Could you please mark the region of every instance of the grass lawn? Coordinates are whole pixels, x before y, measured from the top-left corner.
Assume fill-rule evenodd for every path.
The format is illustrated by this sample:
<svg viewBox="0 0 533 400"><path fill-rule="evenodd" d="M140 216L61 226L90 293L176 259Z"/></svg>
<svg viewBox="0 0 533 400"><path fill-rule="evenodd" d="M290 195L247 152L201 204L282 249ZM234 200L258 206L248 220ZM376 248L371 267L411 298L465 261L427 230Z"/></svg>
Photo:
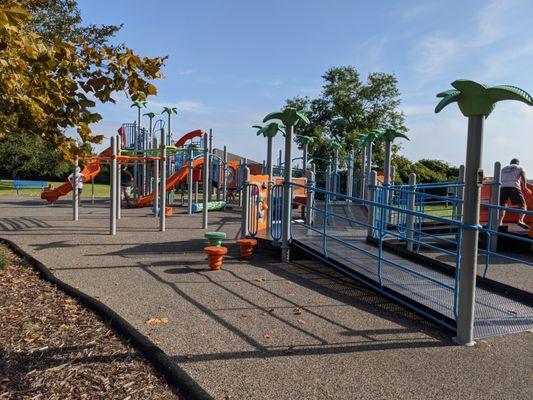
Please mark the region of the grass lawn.
<svg viewBox="0 0 533 400"><path fill-rule="evenodd" d="M13 180L0 180L0 195L16 195L16 191L13 187ZM95 197L109 197L109 185L105 184L94 184L94 191ZM39 197L41 192L40 188L24 188L19 190L19 194L23 195ZM90 198L92 195L91 183L84 183L84 189L82 193L82 198ZM55 188L61 185L66 182L59 182L49 181Z"/></svg>

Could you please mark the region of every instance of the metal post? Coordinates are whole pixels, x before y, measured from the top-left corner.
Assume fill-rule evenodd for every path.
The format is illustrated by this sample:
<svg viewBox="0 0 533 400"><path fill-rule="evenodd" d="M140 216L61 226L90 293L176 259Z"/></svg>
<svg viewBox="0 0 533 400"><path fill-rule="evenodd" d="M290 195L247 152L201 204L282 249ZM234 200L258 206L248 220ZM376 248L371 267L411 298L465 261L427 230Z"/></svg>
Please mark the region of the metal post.
<svg viewBox="0 0 533 400"><path fill-rule="evenodd" d="M367 179L366 168L366 158L367 148L368 147L364 146L361 149L361 164L360 169L361 167L360 176L360 180L359 195L361 199L365 199L366 191L366 183Z"/></svg>
<svg viewBox="0 0 533 400"><path fill-rule="evenodd" d="M212 177L214 176L213 171L212 164L213 142L212 128L209 131L209 138L208 159L208 165L209 169L208 174L209 178L208 185L209 201L213 201L213 194Z"/></svg>
<svg viewBox="0 0 533 400"><path fill-rule="evenodd" d="M292 161L291 157L292 153L292 140L294 127L291 125L286 126L285 139L285 151L284 174L284 180L283 185L284 189L283 194L283 210L282 241L281 245L282 259L283 262L289 262L290 258L290 239L291 227L292 205L291 183L292 175Z"/></svg>
<svg viewBox="0 0 533 400"><path fill-rule="evenodd" d="M160 177L161 175L160 184L160 204L159 211L160 221L159 228L161 232L165 232L166 228L166 173L167 165L166 154L165 135L165 131L162 127L161 131L161 135L160 139L161 143L161 149L160 154L162 159L160 165L161 163L161 168Z"/></svg>
<svg viewBox="0 0 533 400"><path fill-rule="evenodd" d="M491 204L494 206L499 206L500 202L501 173L501 162L495 162L494 167L494 174L491 197ZM494 232L498 232L499 222L499 210L496 208L492 208L490 211L490 217L489 219L491 223L489 229ZM490 247L490 251L494 252L497 251L498 234L491 233Z"/></svg>
<svg viewBox="0 0 533 400"><path fill-rule="evenodd" d="M193 157L193 153L192 148L188 148L188 153L189 162L188 169L188 214L192 216L193 206L193 186L194 176Z"/></svg>
<svg viewBox="0 0 533 400"><path fill-rule="evenodd" d="M79 202L78 195L79 197L78 188L78 177L79 175L77 171L78 165L79 165L78 158L76 158L74 164L73 164L72 187L72 191L73 213L73 219L74 221L78 221L79 217L79 207L78 200Z"/></svg>
<svg viewBox="0 0 533 400"><path fill-rule="evenodd" d="M347 173L346 188L346 192L347 196L352 197L353 195L353 179L354 175L353 173L354 161L354 157L353 150L352 150L349 155L347 161L348 165L347 166ZM349 204L352 200L346 200Z"/></svg>
<svg viewBox="0 0 533 400"><path fill-rule="evenodd" d="M94 181L94 179L95 177L93 176L91 180L91 204L93 204L94 206L95 198Z"/></svg>
<svg viewBox="0 0 533 400"><path fill-rule="evenodd" d="M155 213L154 211L154 216L157 217L158 215L157 209L159 205L159 170L160 166L159 164L159 160L154 160L154 180L153 189L154 197L153 206Z"/></svg>
<svg viewBox="0 0 533 400"><path fill-rule="evenodd" d="M268 180L267 199L266 199L268 207L267 211L266 226L267 234L271 233L271 218L272 214L271 205L271 195L273 183L273 137L267 137L267 152L266 169L266 173L269 177Z"/></svg>
<svg viewBox="0 0 533 400"><path fill-rule="evenodd" d="M118 160L117 159L116 174L116 187L115 185L116 197L117 201L116 202L116 218L119 219L121 218L121 166ZM115 143L117 149L116 154L119 155L121 146L120 145L120 135L116 135Z"/></svg>
<svg viewBox="0 0 533 400"><path fill-rule="evenodd" d="M325 178L325 190L329 192L330 191L332 191L331 186L331 175L332 177L331 168L331 164L328 164L326 169Z"/></svg>
<svg viewBox="0 0 533 400"><path fill-rule="evenodd" d="M137 156L139 146L138 145L138 137L140 133L141 127L141 111L139 106L138 108L138 115L136 127L133 140L134 140L134 155ZM134 165L134 199L138 199L138 179L139 181L138 172L138 165L136 162Z"/></svg>
<svg viewBox="0 0 533 400"><path fill-rule="evenodd" d="M204 189L203 198L203 206L202 215L203 229L208 229L208 199L209 173L209 154L207 146L204 145L204 153L203 176L203 191ZM204 133L204 143L208 144L207 143L208 137L207 133Z"/></svg>
<svg viewBox="0 0 533 400"><path fill-rule="evenodd" d="M416 174L412 172L409 176L409 191L407 199L407 209L410 211L415 211L415 207L416 193L415 194L416 186ZM408 214L406 217L406 227L407 247L408 251L413 251L414 245L412 241L414 234L414 223L415 219L414 215Z"/></svg>
<svg viewBox="0 0 533 400"><path fill-rule="evenodd" d="M464 193L465 171L465 167L464 165L460 165L459 170L459 178L458 176L459 184L460 185L457 189L457 200L455 206L455 212L456 218L459 222L463 220L463 205Z"/></svg>
<svg viewBox="0 0 533 400"><path fill-rule="evenodd" d="M306 142L303 146L302 166L302 169L305 175L308 165L308 145Z"/></svg>
<svg viewBox="0 0 533 400"><path fill-rule="evenodd" d="M314 221L314 203L315 191L311 189L307 190L306 219L306 225L313 225ZM314 188L315 186L315 181L314 164L313 167L314 168L306 170L307 176L307 186Z"/></svg>
<svg viewBox="0 0 533 400"><path fill-rule="evenodd" d="M377 173L375 170L370 172L369 182L368 195L367 197L369 202L375 202L376 200ZM368 210L368 228L367 235L370 237L374 237L375 217L376 212L374 204L370 204Z"/></svg>
<svg viewBox="0 0 533 400"><path fill-rule="evenodd" d="M110 235L116 235L117 228L116 209L116 171L116 167L117 163L116 156L117 151L116 140L116 136L110 137L111 143L112 154L110 166Z"/></svg>
<svg viewBox="0 0 533 400"><path fill-rule="evenodd" d="M199 193L199 183L200 182L196 181L194 183L194 203L198 203Z"/></svg>
<svg viewBox="0 0 533 400"><path fill-rule="evenodd" d="M223 148L223 170L222 191L222 198L225 203L227 200L227 149L225 145Z"/></svg>
<svg viewBox="0 0 533 400"><path fill-rule="evenodd" d="M372 162L373 144L371 141L367 146L367 158L366 163L367 161L366 168L366 179L367 185L370 184L371 180ZM368 198L368 188L366 188L365 198Z"/></svg>
<svg viewBox="0 0 533 400"><path fill-rule="evenodd" d="M247 237L249 234L249 230L248 232L250 213L249 209L250 203L250 170L248 166L243 167L243 175L242 190L243 196L241 224L241 237Z"/></svg>
<svg viewBox="0 0 533 400"><path fill-rule="evenodd" d="M334 152L334 163L333 167L332 186L332 190L335 194L340 192L339 185L338 173L339 169L339 150L336 148Z"/></svg>
<svg viewBox="0 0 533 400"><path fill-rule="evenodd" d="M461 245L461 254L457 325L457 334L456 339L458 343L469 346L474 345L473 334L475 303L476 277L477 265L479 230L480 188L482 183L483 173L481 168L482 158L483 129L484 115L469 116L468 125L468 134L466 154L465 179L463 217L463 229Z"/></svg>

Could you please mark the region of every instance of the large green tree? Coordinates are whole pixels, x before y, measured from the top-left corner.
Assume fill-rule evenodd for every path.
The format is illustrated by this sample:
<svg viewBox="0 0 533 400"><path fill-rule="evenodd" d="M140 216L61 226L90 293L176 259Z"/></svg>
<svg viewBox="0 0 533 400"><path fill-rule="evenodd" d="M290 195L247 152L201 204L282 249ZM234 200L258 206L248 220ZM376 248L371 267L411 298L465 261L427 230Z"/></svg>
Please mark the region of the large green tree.
<svg viewBox="0 0 533 400"><path fill-rule="evenodd" d="M121 27L113 26L83 26L76 1L71 0L0 0L0 137L24 132L42 138L65 158L70 159L77 155L86 153L87 146L78 146L79 143L100 143L103 137L92 134L90 126L102 118L94 109L97 102L114 102L113 96L118 92L123 92L134 101L142 100L158 91L151 81L162 77L160 70L164 63L165 57L141 57L124 45L111 43L112 36ZM80 141L66 135L67 130L76 128Z"/></svg>
<svg viewBox="0 0 533 400"><path fill-rule="evenodd" d="M322 77L324 81L321 94L318 98L312 99L308 97L297 97L287 100L287 106L299 108L307 108L311 124L297 128L297 133L301 135L318 137L310 149L310 154L329 159L332 155L331 147L326 145L335 139L343 145L340 155L345 156L347 152L357 147L357 140L363 132L375 129L393 129L400 132L406 132L405 119L400 109L400 95L396 75L378 72L369 74L364 82L359 73L353 66L342 66L329 69ZM374 158L378 163L383 161L383 152L380 146L376 146ZM400 147L393 145L393 153L397 152Z"/></svg>

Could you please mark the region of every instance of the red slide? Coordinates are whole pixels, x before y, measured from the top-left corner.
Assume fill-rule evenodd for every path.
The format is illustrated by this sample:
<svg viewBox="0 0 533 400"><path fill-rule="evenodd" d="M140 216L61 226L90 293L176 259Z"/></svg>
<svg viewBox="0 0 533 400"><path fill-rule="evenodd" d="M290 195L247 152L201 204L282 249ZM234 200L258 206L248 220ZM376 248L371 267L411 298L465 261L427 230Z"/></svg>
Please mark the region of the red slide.
<svg viewBox="0 0 533 400"><path fill-rule="evenodd" d="M57 188L51 189L45 189L41 194L41 199L45 199L54 204L58 199L58 198L67 194L72 190L72 186L70 182L66 182ZM100 166L98 162L93 162L87 164L81 172L84 176L83 182L89 182L100 173ZM111 148L107 148L107 149L100 153L97 157L109 157L111 154Z"/></svg>
<svg viewBox="0 0 533 400"><path fill-rule="evenodd" d="M169 176L166 183L166 191L173 189L177 185L184 181L188 174L189 167L189 163L187 163L177 171ZM137 207L142 207L150 205L154 200L154 196L155 195L151 194L140 198L133 204ZM203 158L198 158L193 161L193 169L203 165Z"/></svg>

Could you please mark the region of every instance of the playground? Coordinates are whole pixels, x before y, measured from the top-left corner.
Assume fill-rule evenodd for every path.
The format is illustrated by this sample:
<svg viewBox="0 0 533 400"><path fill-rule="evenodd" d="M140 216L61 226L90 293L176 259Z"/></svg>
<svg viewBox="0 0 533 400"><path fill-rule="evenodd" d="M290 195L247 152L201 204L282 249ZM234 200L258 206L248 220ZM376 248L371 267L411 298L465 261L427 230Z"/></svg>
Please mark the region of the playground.
<svg viewBox="0 0 533 400"><path fill-rule="evenodd" d="M241 215L239 210L214 211L209 220L209 230L226 232L229 252L220 271L210 271L202 249L206 246L201 214L187 215L186 208L167 219L166 232L159 232L158 222L147 208L123 209L117 235L109 236L107 200L97 200L93 206L89 200L80 208L79 221L72 221L70 200L59 200L54 207L44 207L40 199L11 196L3 198L2 236L17 243L22 249L48 266L57 277L112 308L163 350L181 368L214 398L351 398L356 391L358 398L464 398L474 391L481 398L491 398L498 391L519 400L528 398L522 388L530 380L528 348L531 332L480 339L474 348L455 345L449 330L440 327L303 253L294 253L290 264L280 262L279 251L261 241L251 261L240 260L236 239L241 237ZM151 318L168 319L167 323L152 325L146 322Z"/></svg>

